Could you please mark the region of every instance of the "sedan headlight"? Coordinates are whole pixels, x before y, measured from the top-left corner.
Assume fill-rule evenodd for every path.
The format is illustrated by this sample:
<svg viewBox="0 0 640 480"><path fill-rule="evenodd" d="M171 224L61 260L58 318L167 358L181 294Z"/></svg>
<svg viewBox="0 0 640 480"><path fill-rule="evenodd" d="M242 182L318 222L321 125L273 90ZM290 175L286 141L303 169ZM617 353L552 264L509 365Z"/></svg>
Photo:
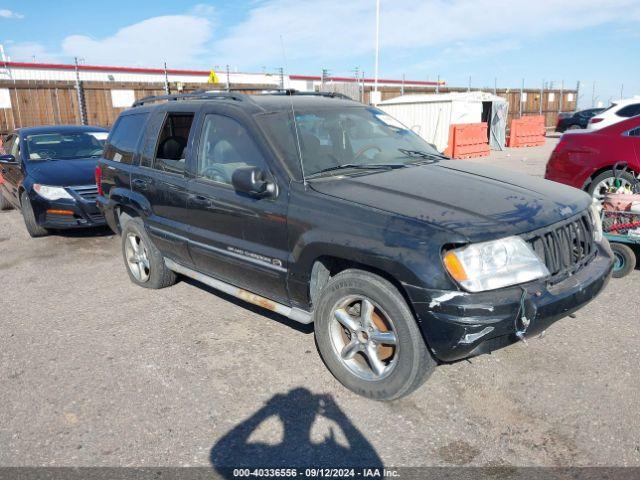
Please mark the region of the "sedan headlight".
<svg viewBox="0 0 640 480"><path fill-rule="evenodd" d="M465 289L471 292L477 292L496 289L511 285L519 284L547 276L549 272L545 265L524 240L517 236L513 236L493 241L478 243L447 251L443 257L444 265L452 277Z"/></svg>
<svg viewBox="0 0 640 480"><path fill-rule="evenodd" d="M593 225L593 230L594 240L597 242L601 242L603 238L603 230L601 212L602 206L595 198L590 208L590 213Z"/></svg>
<svg viewBox="0 0 640 480"><path fill-rule="evenodd" d="M48 200L69 199L74 199L65 189L61 187L41 185L42 184L34 184L33 187L36 193L42 197Z"/></svg>

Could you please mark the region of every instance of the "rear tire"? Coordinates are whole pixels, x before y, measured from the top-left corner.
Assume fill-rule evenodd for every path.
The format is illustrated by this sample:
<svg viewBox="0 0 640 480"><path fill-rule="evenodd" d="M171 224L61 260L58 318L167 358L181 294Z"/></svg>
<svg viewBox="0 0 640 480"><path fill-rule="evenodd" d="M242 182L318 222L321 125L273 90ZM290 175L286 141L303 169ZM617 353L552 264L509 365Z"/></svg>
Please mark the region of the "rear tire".
<svg viewBox="0 0 640 480"><path fill-rule="evenodd" d="M637 259L634 251L627 245L621 243L613 242L610 245L614 255L614 267L612 275L615 278L620 278L624 277L633 271L636 265Z"/></svg>
<svg viewBox="0 0 640 480"><path fill-rule="evenodd" d="M350 269L333 276L323 289L314 311L314 325L317 348L328 369L345 387L358 394L375 400L388 401L408 395L425 382L437 365L430 354L412 313L402 295L393 284L379 276L362 270Z"/></svg>
<svg viewBox="0 0 640 480"><path fill-rule="evenodd" d="M48 230L38 224L29 198L25 190L21 195L21 211L27 231L32 238L35 238L45 236L49 234Z"/></svg>
<svg viewBox="0 0 640 480"><path fill-rule="evenodd" d="M595 178L593 180L588 186L587 191L593 198L602 201L606 193L606 186L614 185L615 177L613 171L609 170L602 173ZM623 184L633 185L636 180L632 174L627 171L620 172L619 178L623 181Z"/></svg>
<svg viewBox="0 0 640 480"><path fill-rule="evenodd" d="M1 192L0 193L0 211L7 210L9 210L13 208L12 204L7 200L6 200Z"/></svg>
<svg viewBox="0 0 640 480"><path fill-rule="evenodd" d="M138 218L128 219L123 228L122 235L122 249L124 262L129 276L132 282L141 287L152 289L160 289L176 284L176 274L167 267L161 253L152 242L145 230L143 222Z"/></svg>

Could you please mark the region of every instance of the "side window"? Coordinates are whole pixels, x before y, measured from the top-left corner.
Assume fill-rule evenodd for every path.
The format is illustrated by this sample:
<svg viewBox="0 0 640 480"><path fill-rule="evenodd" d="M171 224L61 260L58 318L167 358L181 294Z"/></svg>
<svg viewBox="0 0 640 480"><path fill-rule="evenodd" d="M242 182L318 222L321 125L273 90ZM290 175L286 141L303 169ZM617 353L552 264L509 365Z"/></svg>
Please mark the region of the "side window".
<svg viewBox="0 0 640 480"><path fill-rule="evenodd" d="M11 146L9 153L15 157L19 162L20 160L20 140L19 136L15 135L13 143Z"/></svg>
<svg viewBox="0 0 640 480"><path fill-rule="evenodd" d="M640 137L640 127L638 127L628 132L628 136L635 137Z"/></svg>
<svg viewBox="0 0 640 480"><path fill-rule="evenodd" d="M171 113L166 116L158 141L155 157L152 168L175 174L184 174L186 163L186 154L187 144L194 117L194 113Z"/></svg>
<svg viewBox="0 0 640 480"><path fill-rule="evenodd" d="M107 159L124 163L131 164L135 155L136 147L148 115L148 113L142 113L140 114L124 115L120 117L116 123L105 147L104 156Z"/></svg>
<svg viewBox="0 0 640 480"><path fill-rule="evenodd" d="M140 148L141 156L140 165L146 167L151 168L155 157L159 134L165 118L165 112L161 111L152 112L148 122L147 123Z"/></svg>
<svg viewBox="0 0 640 480"><path fill-rule="evenodd" d="M266 162L260 150L255 143L244 126L232 118L215 114L208 114L205 118L198 149L198 165L197 176L225 184L231 184L231 179L234 171L239 168L251 166L258 167L266 170Z"/></svg>
<svg viewBox="0 0 640 480"><path fill-rule="evenodd" d="M635 116L640 114L640 104L633 104L624 107L617 112L617 116L628 118Z"/></svg>

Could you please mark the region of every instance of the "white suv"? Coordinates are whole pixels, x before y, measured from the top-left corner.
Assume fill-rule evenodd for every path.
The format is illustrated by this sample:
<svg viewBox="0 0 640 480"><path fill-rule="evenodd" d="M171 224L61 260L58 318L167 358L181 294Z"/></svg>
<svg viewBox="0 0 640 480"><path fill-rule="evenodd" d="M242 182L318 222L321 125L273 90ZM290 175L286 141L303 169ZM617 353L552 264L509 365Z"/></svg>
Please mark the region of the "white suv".
<svg viewBox="0 0 640 480"><path fill-rule="evenodd" d="M611 106L589 120L587 127L587 129L594 130L600 129L619 122L626 119L640 114L640 96L636 96L630 99L614 101Z"/></svg>

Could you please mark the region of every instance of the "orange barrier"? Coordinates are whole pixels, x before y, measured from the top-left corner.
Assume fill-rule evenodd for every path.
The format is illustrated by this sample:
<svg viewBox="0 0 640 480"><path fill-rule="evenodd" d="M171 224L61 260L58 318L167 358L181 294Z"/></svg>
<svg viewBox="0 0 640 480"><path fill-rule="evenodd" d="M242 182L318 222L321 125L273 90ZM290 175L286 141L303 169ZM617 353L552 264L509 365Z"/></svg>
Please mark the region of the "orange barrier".
<svg viewBox="0 0 640 480"><path fill-rule="evenodd" d="M510 133L507 144L508 147L524 147L544 145L546 132L544 116L526 116L519 119L512 119L511 124Z"/></svg>
<svg viewBox="0 0 640 480"><path fill-rule="evenodd" d="M449 140L447 148L444 152L447 156L457 159L480 157L489 156L489 148L487 132L487 122L482 123L466 124L455 124L450 126L449 135Z"/></svg>

